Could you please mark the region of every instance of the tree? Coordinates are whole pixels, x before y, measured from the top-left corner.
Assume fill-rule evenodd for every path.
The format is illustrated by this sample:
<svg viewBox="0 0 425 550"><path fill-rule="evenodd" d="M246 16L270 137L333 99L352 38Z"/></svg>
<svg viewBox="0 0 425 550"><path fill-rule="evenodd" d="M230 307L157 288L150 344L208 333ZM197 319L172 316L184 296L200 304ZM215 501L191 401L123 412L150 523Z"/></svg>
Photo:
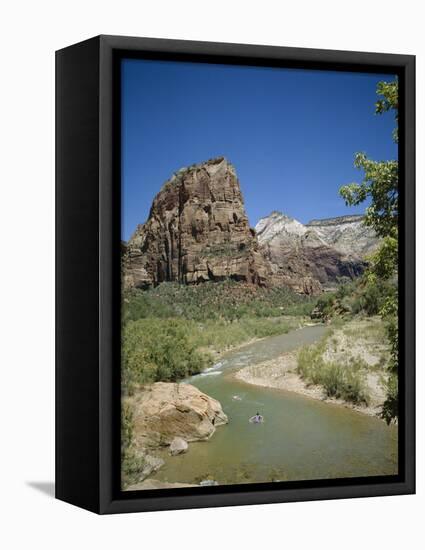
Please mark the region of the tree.
<svg viewBox="0 0 425 550"><path fill-rule="evenodd" d="M364 177L361 183L353 183L343 186L340 190L340 194L344 199L347 206L359 205L369 198L370 204L365 213L365 225L372 227L383 240L379 249L370 259L370 264L365 274L365 280L370 288L375 287L379 281L387 281L396 283L398 272L398 229L399 211L398 160L375 161L368 158L365 153L356 153L354 165L364 171ZM388 368L389 373L386 398L382 411L382 417L389 423L398 417L398 299L397 284L387 285L387 294L380 310L381 316L385 319L391 348L391 357ZM375 113L380 114L394 110L396 126L393 132L393 140L398 143L398 79L391 82L379 82L377 88L377 94L379 98L375 105Z"/></svg>

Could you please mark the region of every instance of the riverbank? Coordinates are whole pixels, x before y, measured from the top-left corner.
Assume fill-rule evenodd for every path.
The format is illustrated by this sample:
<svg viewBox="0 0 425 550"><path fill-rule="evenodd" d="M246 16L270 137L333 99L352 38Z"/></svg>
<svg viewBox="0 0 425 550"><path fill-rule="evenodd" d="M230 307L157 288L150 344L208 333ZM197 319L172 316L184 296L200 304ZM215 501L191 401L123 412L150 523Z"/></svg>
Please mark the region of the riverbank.
<svg viewBox="0 0 425 550"><path fill-rule="evenodd" d="M180 386L191 385L220 403L230 423L218 427L211 438L189 442L187 452L173 455L170 447L165 446L149 449L162 463L161 467L146 477L144 487L163 487L159 484L219 485L314 479L354 477L376 475L390 475L397 471L397 428L386 424L377 418L357 413L348 408L329 405L318 400L307 399L294 392L290 393L249 384L244 384L234 378L233 373L245 367L274 359L288 353L319 343L330 328L320 324L263 339L232 352L226 353L213 371L189 377ZM261 424L250 423L249 418L258 410L267 420ZM127 488L139 485L143 480L134 475Z"/></svg>
<svg viewBox="0 0 425 550"><path fill-rule="evenodd" d="M234 374L235 378L248 384L294 392L313 399L347 407L364 414L372 416L379 416L385 397L386 366L389 355L389 347L385 339L382 322L379 318L356 319L348 322L340 328L330 328L329 332L320 343L306 349L308 355L320 360L320 364L323 369L330 365L338 365L342 377L346 368L355 383L361 387L362 400L354 401L330 394L322 384L314 383L315 377L300 368L300 351L293 351L282 354L276 358L243 368Z"/></svg>
<svg viewBox="0 0 425 550"><path fill-rule="evenodd" d="M210 426L207 417L201 422L205 411L201 411L194 404L194 397L189 391L190 385L168 381L152 383L159 375L171 377L173 372L181 373L178 379L184 380L221 362L226 355L261 342L270 335L277 336L307 324L308 317L282 315L278 318L251 318L233 322L219 323L220 330L212 330L212 324L217 328L217 322L205 324L191 322L194 330L191 334L175 321L165 320L131 322L124 347L126 360L134 363L134 367L128 361L125 367L123 406L129 415L123 426L123 431L130 434L122 462L122 483L125 490L130 486L141 483L162 468L164 462L160 448L169 446L174 438L183 438L185 446L191 441L209 439L194 433L192 422L198 422L203 427L211 428L211 435L222 422L217 417ZM208 394L203 396L203 402L215 402ZM158 369L158 358L165 363Z"/></svg>
<svg viewBox="0 0 425 550"><path fill-rule="evenodd" d="M219 402L190 384L182 383L159 382L139 388L132 396L123 399L123 417L122 430L126 440L123 446L122 477L123 490L143 482L162 467L164 463L160 451L166 449L167 454L174 456L188 452L190 442L206 441L212 437L218 427L227 424L228 419Z"/></svg>
<svg viewBox="0 0 425 550"><path fill-rule="evenodd" d="M289 289L261 288L256 285L229 281L196 285L182 285L175 283L163 283L150 290L131 290L123 293L121 346L122 368L122 390L125 395L131 395L138 387L159 381L170 382L185 379L213 366L223 354L261 338L287 333L308 318L315 302L307 297L301 297Z"/></svg>

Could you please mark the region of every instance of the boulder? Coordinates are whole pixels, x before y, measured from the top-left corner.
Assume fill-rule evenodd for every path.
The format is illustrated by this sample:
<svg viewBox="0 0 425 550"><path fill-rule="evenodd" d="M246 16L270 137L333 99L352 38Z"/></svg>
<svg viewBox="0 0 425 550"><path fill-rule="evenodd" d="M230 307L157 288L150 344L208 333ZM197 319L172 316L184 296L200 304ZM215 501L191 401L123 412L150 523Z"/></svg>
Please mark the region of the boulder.
<svg viewBox="0 0 425 550"><path fill-rule="evenodd" d="M203 480L198 484L201 486L217 486L218 484L218 482L214 480L208 479L204 480Z"/></svg>
<svg viewBox="0 0 425 550"><path fill-rule="evenodd" d="M172 441L170 445L170 454L174 456L180 454L187 452L188 448L188 444L184 439L179 437L175 437Z"/></svg>
<svg viewBox="0 0 425 550"><path fill-rule="evenodd" d="M158 382L143 388L127 399L133 411L134 427L134 442L137 449L154 448L171 445L175 438L180 438L187 442L208 440L214 433L217 427L226 424L228 420L219 402L205 394L190 384Z"/></svg>

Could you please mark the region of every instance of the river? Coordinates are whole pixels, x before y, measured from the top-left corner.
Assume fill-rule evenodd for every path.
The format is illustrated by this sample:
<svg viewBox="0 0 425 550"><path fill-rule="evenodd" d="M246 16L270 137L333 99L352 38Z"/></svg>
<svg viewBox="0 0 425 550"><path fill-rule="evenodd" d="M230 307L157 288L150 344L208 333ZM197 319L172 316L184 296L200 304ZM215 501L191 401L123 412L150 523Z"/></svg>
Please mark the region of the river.
<svg viewBox="0 0 425 550"><path fill-rule="evenodd" d="M270 337L227 353L213 369L186 380L207 394L219 400L230 421L227 425L219 427L208 442L191 443L186 454L171 457L164 451L165 465L154 476L161 481L195 483L211 478L220 484L335 478L397 474L397 427L387 425L377 418L365 415L344 407L315 400L294 393L251 385L235 379L231 374L240 368L274 358L283 353L314 342L321 338L326 330L324 326L318 325L291 331L287 334ZM261 424L252 424L247 421L258 411L266 420Z"/></svg>

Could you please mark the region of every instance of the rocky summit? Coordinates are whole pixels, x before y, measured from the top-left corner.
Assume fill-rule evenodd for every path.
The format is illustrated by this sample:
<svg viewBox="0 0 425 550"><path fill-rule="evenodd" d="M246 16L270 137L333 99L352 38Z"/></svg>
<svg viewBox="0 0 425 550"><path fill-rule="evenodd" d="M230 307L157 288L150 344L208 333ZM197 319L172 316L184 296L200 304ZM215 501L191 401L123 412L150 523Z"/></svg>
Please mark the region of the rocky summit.
<svg viewBox="0 0 425 550"><path fill-rule="evenodd" d="M143 225L139 225L130 240L124 246L124 287L149 288L165 281L175 281L188 284L229 279L266 286L270 275L268 263L260 251L255 231L250 228L238 179L234 167L223 156L179 170L165 183L153 202L148 219Z"/></svg>
<svg viewBox="0 0 425 550"><path fill-rule="evenodd" d="M354 279L364 271L366 257L376 249L379 241L373 230L364 225L362 216L346 216L312 221L305 224L276 211L261 219L254 229L250 228L238 179L234 166L222 156L178 170L163 186L154 199L146 222L138 226L129 241L122 246L124 288L150 288L167 281L191 284L229 279L266 287L286 286L298 293L312 295L333 287L340 278Z"/></svg>
<svg viewBox="0 0 425 550"><path fill-rule="evenodd" d="M362 273L366 264L365 257L375 249L378 243L378 238L372 229L364 226L362 216L348 216L322 220L314 220L305 225L279 212L274 212L257 222L256 229L261 250L270 264L272 284L279 286L283 285L291 287L297 292L307 294L317 294L324 288L334 286L338 279L345 278L353 279Z"/></svg>

